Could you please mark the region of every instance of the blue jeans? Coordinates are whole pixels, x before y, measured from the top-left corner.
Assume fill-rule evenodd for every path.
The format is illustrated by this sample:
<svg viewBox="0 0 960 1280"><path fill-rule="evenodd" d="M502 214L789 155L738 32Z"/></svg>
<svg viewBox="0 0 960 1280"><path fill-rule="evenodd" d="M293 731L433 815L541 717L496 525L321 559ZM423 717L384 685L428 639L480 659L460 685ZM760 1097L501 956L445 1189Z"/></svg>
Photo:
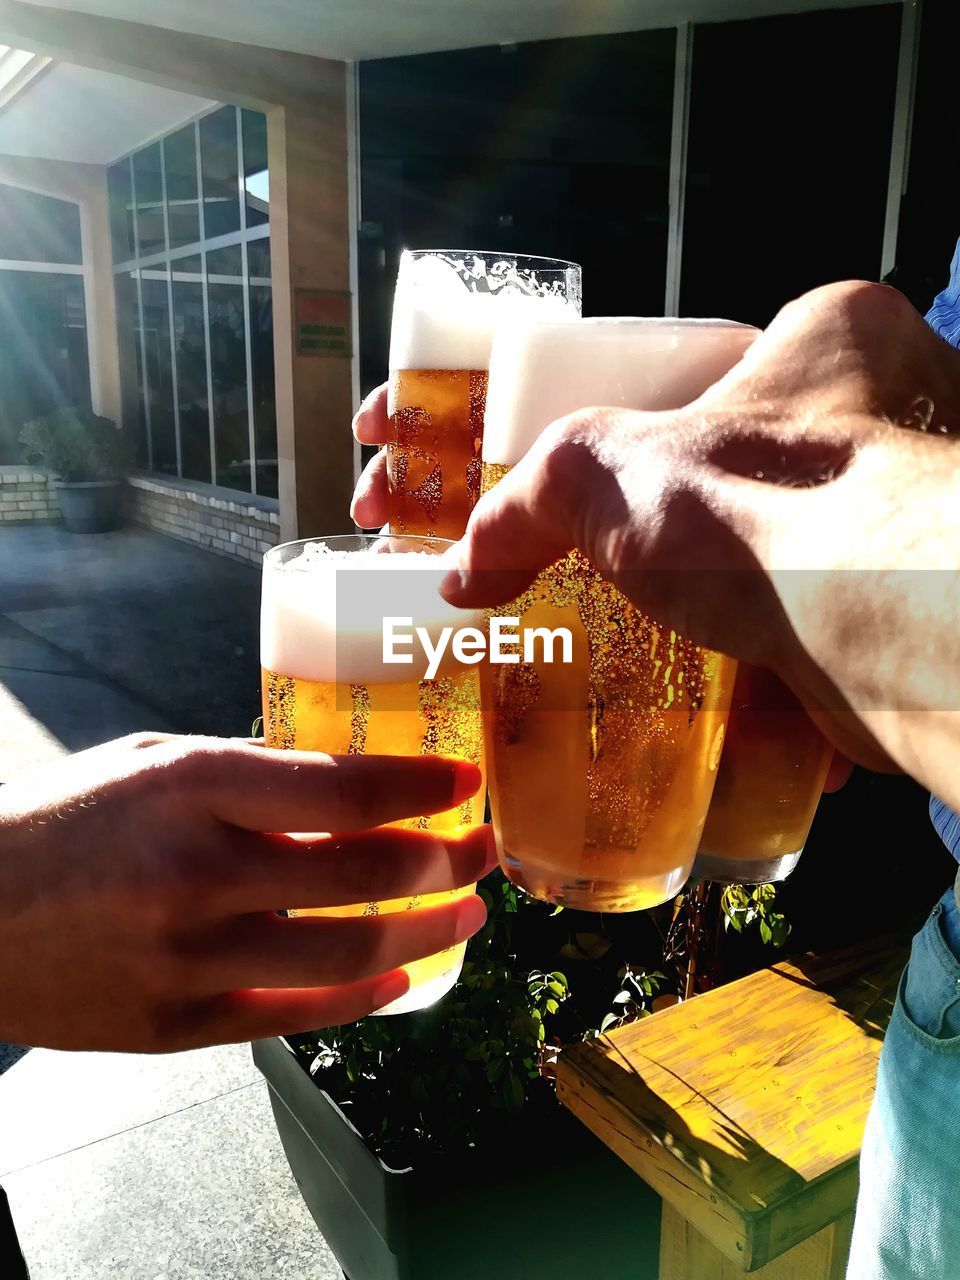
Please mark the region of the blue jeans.
<svg viewBox="0 0 960 1280"><path fill-rule="evenodd" d="M960 958L960 915L952 887L944 895L913 942L881 1054L876 1093L865 1132L860 1165L860 1189L847 1280L957 1280L960 1275Z"/></svg>

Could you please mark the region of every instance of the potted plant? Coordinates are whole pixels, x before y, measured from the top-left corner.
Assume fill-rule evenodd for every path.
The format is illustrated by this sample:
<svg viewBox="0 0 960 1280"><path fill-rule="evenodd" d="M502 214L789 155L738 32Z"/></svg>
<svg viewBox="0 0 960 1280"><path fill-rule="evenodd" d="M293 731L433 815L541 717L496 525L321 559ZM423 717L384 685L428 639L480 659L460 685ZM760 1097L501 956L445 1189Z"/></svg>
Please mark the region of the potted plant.
<svg viewBox="0 0 960 1280"><path fill-rule="evenodd" d="M471 941L460 982L432 1010L368 1020L327 1031L254 1044L254 1059L267 1079L278 1132L304 1199L349 1280L528 1280L532 1277L579 1277L600 1266L606 1280L654 1280L658 1273L660 1201L634 1173L556 1102L550 1077L560 1039L645 1015L659 978L621 962L619 946L604 934L586 932L579 912L567 928L550 909L523 899L495 872L481 887L490 911L486 927ZM588 995L589 1028L565 973L530 968L532 953L566 955Z"/></svg>
<svg viewBox="0 0 960 1280"><path fill-rule="evenodd" d="M124 477L129 467L129 451L125 432L109 419L81 409L65 408L25 424L19 434L26 461L46 468L51 474L66 527L74 533L92 533L108 531L116 526L120 513Z"/></svg>

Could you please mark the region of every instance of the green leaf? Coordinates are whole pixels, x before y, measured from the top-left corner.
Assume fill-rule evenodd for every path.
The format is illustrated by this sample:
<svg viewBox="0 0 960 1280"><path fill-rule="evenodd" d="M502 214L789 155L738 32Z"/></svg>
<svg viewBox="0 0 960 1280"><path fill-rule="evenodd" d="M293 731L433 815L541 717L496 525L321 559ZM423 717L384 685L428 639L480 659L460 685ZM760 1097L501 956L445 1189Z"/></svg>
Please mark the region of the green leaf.
<svg viewBox="0 0 960 1280"><path fill-rule="evenodd" d="M578 946L587 958L594 960L600 959L612 948L609 940L600 934L588 932L580 932L575 935L575 940Z"/></svg>
<svg viewBox="0 0 960 1280"><path fill-rule="evenodd" d="M761 919L759 927L760 935L762 940L765 944L769 944L772 939L772 930L766 919Z"/></svg>
<svg viewBox="0 0 960 1280"><path fill-rule="evenodd" d="M525 1096L522 1082L512 1068L505 1074L502 1088L504 1100L509 1110L518 1112L523 1106Z"/></svg>
<svg viewBox="0 0 960 1280"><path fill-rule="evenodd" d="M601 1033L605 1032L613 1026L619 1023L620 1019L616 1013L608 1012L601 1021L600 1030Z"/></svg>

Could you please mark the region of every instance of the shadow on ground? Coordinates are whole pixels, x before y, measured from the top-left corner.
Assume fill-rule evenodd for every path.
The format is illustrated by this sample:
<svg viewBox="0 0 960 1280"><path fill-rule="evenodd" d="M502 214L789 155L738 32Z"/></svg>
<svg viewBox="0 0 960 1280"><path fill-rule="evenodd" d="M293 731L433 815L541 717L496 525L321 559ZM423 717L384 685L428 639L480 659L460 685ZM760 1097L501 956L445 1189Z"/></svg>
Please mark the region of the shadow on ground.
<svg viewBox="0 0 960 1280"><path fill-rule="evenodd" d="M246 734L259 711L257 640L259 571L144 530L130 528L103 535L75 536L52 524L5 527L0 544L0 681L17 701L66 748L75 750L136 729L153 728L195 733Z"/></svg>

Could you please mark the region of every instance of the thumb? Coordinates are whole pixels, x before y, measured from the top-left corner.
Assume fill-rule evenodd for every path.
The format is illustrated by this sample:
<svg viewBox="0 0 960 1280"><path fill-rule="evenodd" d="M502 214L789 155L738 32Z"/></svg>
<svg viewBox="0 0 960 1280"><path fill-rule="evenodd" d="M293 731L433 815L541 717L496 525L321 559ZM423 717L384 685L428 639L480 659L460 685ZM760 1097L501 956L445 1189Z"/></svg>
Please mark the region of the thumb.
<svg viewBox="0 0 960 1280"><path fill-rule="evenodd" d="M595 425L590 412L571 415L549 426L526 456L479 500L453 556L453 566L439 588L443 597L458 607L494 606L514 599L527 588L539 572L576 546L591 554L582 532L594 523L589 514L600 507L606 488L603 468L589 438Z"/></svg>

